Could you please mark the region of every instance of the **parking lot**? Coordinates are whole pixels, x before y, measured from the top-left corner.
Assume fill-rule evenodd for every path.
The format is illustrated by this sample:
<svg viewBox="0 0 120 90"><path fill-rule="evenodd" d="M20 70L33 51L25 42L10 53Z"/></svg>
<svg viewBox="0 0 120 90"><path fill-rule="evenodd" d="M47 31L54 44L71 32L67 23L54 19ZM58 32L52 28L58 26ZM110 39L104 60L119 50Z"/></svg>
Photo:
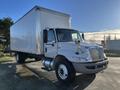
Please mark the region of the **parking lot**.
<svg viewBox="0 0 120 90"><path fill-rule="evenodd" d="M42 70L41 69L41 65L39 61L37 62L27 62L26 64L22 65L18 65L14 62L16 61L4 63L0 64L0 90L120 90L120 57L109 57L109 65L107 69L103 72L101 72L95 75L91 75L77 74L76 79L74 82L69 85L65 84L59 83L54 73L55 72L49 72Z"/></svg>

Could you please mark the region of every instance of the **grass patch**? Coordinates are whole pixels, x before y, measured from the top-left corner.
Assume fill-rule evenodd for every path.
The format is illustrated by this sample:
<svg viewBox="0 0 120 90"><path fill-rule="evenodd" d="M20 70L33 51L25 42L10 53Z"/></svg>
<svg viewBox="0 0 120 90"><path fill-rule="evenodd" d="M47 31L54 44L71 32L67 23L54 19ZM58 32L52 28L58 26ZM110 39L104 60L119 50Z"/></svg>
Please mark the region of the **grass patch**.
<svg viewBox="0 0 120 90"><path fill-rule="evenodd" d="M0 58L0 63L7 62L14 60L14 58L9 56L3 56L1 57Z"/></svg>

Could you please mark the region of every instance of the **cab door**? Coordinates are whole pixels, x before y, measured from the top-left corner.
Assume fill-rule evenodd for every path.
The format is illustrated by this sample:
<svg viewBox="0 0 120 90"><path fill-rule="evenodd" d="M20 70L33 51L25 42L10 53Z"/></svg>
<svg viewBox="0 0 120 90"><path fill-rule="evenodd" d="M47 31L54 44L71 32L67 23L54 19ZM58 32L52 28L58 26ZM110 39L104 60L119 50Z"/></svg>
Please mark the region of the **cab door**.
<svg viewBox="0 0 120 90"><path fill-rule="evenodd" d="M47 34L46 39L47 39L46 42L44 40L44 47L45 57L54 58L57 54L57 45L56 40L55 33L54 29L50 29L43 32L46 32L43 34L47 33L46 36ZM44 36L44 38L45 38L45 37Z"/></svg>

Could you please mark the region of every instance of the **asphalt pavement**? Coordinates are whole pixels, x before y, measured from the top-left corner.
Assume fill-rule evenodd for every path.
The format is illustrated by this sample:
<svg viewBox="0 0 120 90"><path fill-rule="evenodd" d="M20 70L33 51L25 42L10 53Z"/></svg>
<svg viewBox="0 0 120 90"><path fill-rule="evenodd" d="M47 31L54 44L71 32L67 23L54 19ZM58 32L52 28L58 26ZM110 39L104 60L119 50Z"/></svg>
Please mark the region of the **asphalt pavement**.
<svg viewBox="0 0 120 90"><path fill-rule="evenodd" d="M120 57L109 57L109 64L107 69L106 70L95 75L91 75L79 74L76 75L76 79L73 83L69 84L70 85L64 83L60 83L57 79L55 74L53 71L49 72L41 69L41 64L38 60L37 62L30 61L23 65L19 65L14 62L16 61L4 63L0 64L0 90L120 90Z"/></svg>

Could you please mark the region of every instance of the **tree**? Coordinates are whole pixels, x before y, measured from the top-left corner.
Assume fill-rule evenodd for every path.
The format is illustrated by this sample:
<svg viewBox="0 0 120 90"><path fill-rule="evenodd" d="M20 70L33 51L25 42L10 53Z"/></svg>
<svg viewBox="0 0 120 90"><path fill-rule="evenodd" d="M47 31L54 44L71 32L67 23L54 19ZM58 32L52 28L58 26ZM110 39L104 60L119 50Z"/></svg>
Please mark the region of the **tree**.
<svg viewBox="0 0 120 90"><path fill-rule="evenodd" d="M4 42L5 46L8 46L10 43L10 27L13 23L12 19L9 17L1 19L0 20L0 36L4 37L6 40L5 44Z"/></svg>

